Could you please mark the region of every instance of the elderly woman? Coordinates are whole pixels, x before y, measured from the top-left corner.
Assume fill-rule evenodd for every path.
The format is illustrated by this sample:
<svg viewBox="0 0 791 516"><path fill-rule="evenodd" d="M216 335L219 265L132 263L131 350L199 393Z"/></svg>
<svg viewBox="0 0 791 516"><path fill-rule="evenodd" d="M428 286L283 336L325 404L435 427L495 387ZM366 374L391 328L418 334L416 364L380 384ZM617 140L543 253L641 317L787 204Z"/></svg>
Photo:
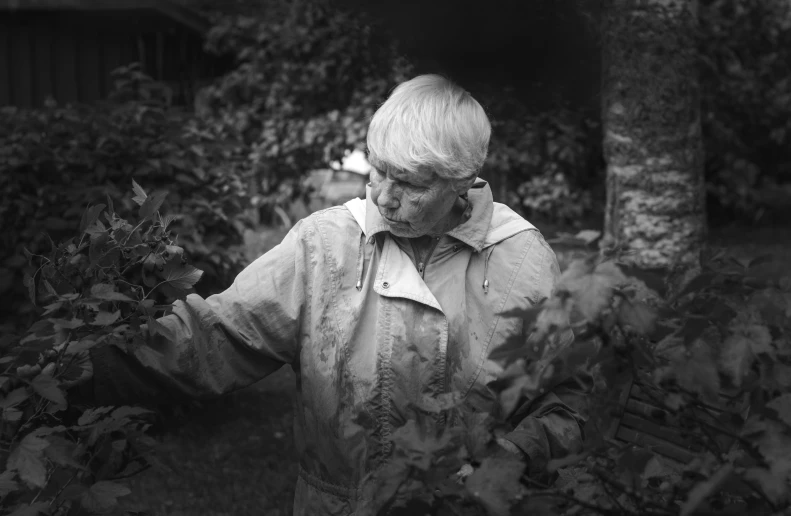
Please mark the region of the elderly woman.
<svg viewBox="0 0 791 516"><path fill-rule="evenodd" d="M491 128L484 110L470 94L444 78L426 74L399 85L372 118L367 139L369 158L374 168L366 197L318 212L298 222L281 243L247 267L228 290L204 299L194 294L174 304L173 313L159 320L167 335L127 354L111 347L93 351L93 391L101 401L137 401L171 391L194 397L221 395L254 383L289 363L297 377L295 436L300 459L294 514L364 514L366 478L387 462L393 432L417 414L425 399L454 392L479 409L494 399L488 386L501 368L487 359L489 352L523 329L521 319L503 315L518 308L527 308L551 294L558 272L556 257L535 227L502 204L494 203L489 185L477 177L487 154ZM525 456L534 467L579 445L582 418L555 393L549 393L520 411L523 418L500 445ZM442 416L432 419L438 429L455 423Z"/></svg>

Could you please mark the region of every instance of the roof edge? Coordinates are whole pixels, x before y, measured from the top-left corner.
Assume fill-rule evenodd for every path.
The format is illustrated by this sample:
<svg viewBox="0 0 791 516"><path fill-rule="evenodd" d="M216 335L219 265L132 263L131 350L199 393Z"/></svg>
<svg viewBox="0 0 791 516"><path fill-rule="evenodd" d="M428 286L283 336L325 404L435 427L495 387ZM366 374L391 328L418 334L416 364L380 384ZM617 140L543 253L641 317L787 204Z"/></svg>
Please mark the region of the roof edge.
<svg viewBox="0 0 791 516"><path fill-rule="evenodd" d="M211 27L211 23L208 18L199 12L182 5L175 3L170 0L0 0L0 11L79 10L89 11L100 10L121 10L150 9L158 12L202 34L206 33Z"/></svg>

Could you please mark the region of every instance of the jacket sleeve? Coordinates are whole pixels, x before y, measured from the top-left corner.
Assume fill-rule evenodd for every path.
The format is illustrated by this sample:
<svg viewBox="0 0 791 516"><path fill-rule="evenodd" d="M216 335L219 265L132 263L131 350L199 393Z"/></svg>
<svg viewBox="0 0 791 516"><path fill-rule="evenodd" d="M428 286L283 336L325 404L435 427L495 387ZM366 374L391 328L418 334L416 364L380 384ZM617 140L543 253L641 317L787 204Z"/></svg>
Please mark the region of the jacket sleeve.
<svg viewBox="0 0 791 516"><path fill-rule="evenodd" d="M93 396L97 402L109 404L162 401L183 398L204 398L218 396L252 384L280 368L283 364L296 362L299 354L298 342L310 286L308 273L312 256L306 232L308 223L304 220L297 223L280 244L256 260L242 271L227 290L204 299L194 293L174 303L172 313L159 319L164 334L151 335L146 345L122 350L114 345L91 349Z"/></svg>
<svg viewBox="0 0 791 516"><path fill-rule="evenodd" d="M518 408L510 420L515 425L514 429L503 437L517 446L529 458L529 474L538 476L544 474L548 460L578 452L581 448L584 436L583 431L584 422L587 418L586 397L592 385L587 375L578 375L573 378L562 378L546 393L539 397L527 401ZM559 267L555 254L540 235L540 257L534 262L544 264L538 268L534 283L538 291L535 299L549 298L560 275ZM559 342L548 343L561 353L572 345L574 336L570 329L554 338Z"/></svg>

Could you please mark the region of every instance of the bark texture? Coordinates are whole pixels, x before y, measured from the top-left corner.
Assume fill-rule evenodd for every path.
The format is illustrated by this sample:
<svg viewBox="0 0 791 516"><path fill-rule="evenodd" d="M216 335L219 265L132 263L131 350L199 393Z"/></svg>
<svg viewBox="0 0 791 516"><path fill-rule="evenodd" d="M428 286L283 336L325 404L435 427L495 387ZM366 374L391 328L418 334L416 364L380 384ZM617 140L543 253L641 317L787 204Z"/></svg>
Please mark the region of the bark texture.
<svg viewBox="0 0 791 516"><path fill-rule="evenodd" d="M605 217L605 241L633 252L632 260L642 268L670 268L695 266L706 235L705 191L698 83L696 75L695 6L688 0L606 0L603 22L603 103L604 153L607 164L607 207Z"/></svg>

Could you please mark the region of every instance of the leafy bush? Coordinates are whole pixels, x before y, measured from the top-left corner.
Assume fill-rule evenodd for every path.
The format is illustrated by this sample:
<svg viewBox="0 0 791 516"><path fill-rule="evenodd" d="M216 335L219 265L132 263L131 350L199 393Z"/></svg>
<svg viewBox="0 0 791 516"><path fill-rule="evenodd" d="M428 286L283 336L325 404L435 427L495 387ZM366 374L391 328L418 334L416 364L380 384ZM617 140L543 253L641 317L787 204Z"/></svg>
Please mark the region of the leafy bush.
<svg viewBox="0 0 791 516"><path fill-rule="evenodd" d="M140 508L124 499L131 491L118 481L144 470L156 459L151 455L153 440L144 433L150 425L147 410L133 407L84 407L67 388L78 383L85 374L88 350L96 346L136 347L145 343L144 323L150 332L157 332L158 324L155 319L170 310L166 300L187 295L203 273L185 262L184 251L171 231L176 215L161 216L159 210L165 201L164 193L146 194L140 186L133 182L138 222L123 219L111 203L92 205L82 214L78 237L65 240L45 254L27 253L25 283L36 312L36 322L22 334L5 334L0 342L2 371L0 375L0 406L3 415L0 424L0 505L15 516L69 514L127 514Z"/></svg>
<svg viewBox="0 0 791 516"><path fill-rule="evenodd" d="M611 251L572 262L560 279L554 296L522 314L531 335L529 346L522 336L493 351L490 358L501 362L505 370L494 386L499 393L496 406L489 412L477 412L451 396L425 408L427 414L445 409L465 423L436 437L415 424L408 424L393 434L394 453L375 490L377 507L384 507L380 514L512 514L608 514L613 515L778 514L791 508L791 412L791 278L767 279L760 272L763 259L735 260L719 252L709 252L697 277L673 274L665 278L629 267L627 257ZM495 443L509 428L508 418L522 401L535 398L568 376L586 385L582 378L592 378L584 445L578 454L552 460L544 467L526 464L521 455L503 453ZM638 423L627 421L623 408L627 395L631 406L648 407ZM570 327L577 337L567 349L557 349L552 338ZM689 461L656 443L682 439ZM638 447L636 434L660 436ZM594 241L586 231L578 241Z"/></svg>
<svg viewBox="0 0 791 516"><path fill-rule="evenodd" d="M364 147L368 121L391 88L410 77L410 66L398 53L396 44L381 30L374 30L363 16L339 10L326 0L310 0L297 4L283 0L272 2L253 13L220 17L208 36L208 47L217 52L235 55L237 67L206 89L199 104L199 111L212 121L221 133L248 145L260 201L264 211L300 194L301 178L309 169L326 168L331 161L341 158L347 150Z"/></svg>
<svg viewBox="0 0 791 516"><path fill-rule="evenodd" d="M23 323L30 322L15 316L32 313L32 305L24 302L21 275L23 246L37 254L49 244L42 234L45 230L56 240L77 230L86 199L109 197L115 200L117 213L125 216L131 213L135 203L119 196L133 177L144 180L153 187L169 189L165 207L182 215L173 224L182 236L181 244L192 260L207 272L207 281L202 283L202 293L213 292L228 285L246 263L241 250L243 232L250 224L244 212L249 204L245 148L168 104L167 90L141 73L135 64L115 71L115 90L107 102L93 106L58 106L51 102L39 110L4 109L0 124L0 217L2 223L2 249L0 253L0 292L8 302L3 304L3 319Z"/></svg>
<svg viewBox="0 0 791 516"><path fill-rule="evenodd" d="M703 122L707 159L707 175L710 197L717 212L733 213L750 221L765 219L772 221L787 220L791 191L791 74L791 5L781 0L752 1L746 0L710 0L701 3L701 31L700 38L703 97Z"/></svg>
<svg viewBox="0 0 791 516"><path fill-rule="evenodd" d="M507 178L510 199L502 200L531 219L536 218L573 227L579 225L603 205L602 173L598 124L587 116L564 108L560 108L536 114L525 113L511 102L502 98L486 106L492 113L493 136L489 154L482 175L491 178Z"/></svg>

